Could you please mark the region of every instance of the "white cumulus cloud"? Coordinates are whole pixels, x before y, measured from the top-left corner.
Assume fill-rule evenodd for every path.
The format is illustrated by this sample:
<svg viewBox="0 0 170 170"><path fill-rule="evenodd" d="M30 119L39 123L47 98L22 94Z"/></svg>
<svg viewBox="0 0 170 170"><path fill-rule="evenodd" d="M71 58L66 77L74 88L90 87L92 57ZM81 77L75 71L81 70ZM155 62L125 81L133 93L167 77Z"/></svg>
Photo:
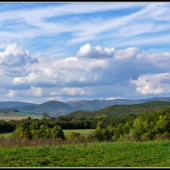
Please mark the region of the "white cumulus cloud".
<svg viewBox="0 0 170 170"><path fill-rule="evenodd" d="M136 80L131 80L132 83L136 84L137 88L136 87L136 92L142 94L153 94L166 93L170 93L170 74L166 73L162 73L162 74L153 75L149 75L141 76Z"/></svg>
<svg viewBox="0 0 170 170"><path fill-rule="evenodd" d="M9 90L9 93L6 95L9 97L14 97L15 95L15 91L13 90Z"/></svg>
<svg viewBox="0 0 170 170"><path fill-rule="evenodd" d="M9 44L5 50L3 51L5 52L0 52L0 65L8 66L13 67L21 67L27 64L31 64L39 62L35 59L31 59L33 58L31 56L30 58L29 51L24 52L21 48L22 47L18 47L16 43L12 43L14 44Z"/></svg>
<svg viewBox="0 0 170 170"><path fill-rule="evenodd" d="M168 78L170 70L169 66L170 62L170 52L158 53L153 53L142 50L136 47L130 47L125 49L113 50L111 53L107 52L106 48L89 46L91 51L95 50L96 58L89 57L90 52L88 50L83 53L84 57L77 57L78 51L74 57L62 58L53 57L53 59L48 59L48 57L38 58L38 64L28 65L26 70L19 70L23 73L11 77L14 72L8 72L8 75L1 72L0 83L1 81L0 87L11 91L8 96L12 96L14 90L22 90L22 94L18 93L14 95L21 95L30 96L30 95L42 97L73 96L87 96L101 94L97 97L101 98L102 95L109 99L114 99L111 97L118 96L123 97L120 93L124 93L128 86L134 89L127 91L127 94L135 93L135 89L138 94L152 94L169 93L169 87ZM154 74L156 76L146 76L147 73ZM97 54L103 55L103 58L99 57L97 58ZM7 64L6 69L7 70L12 68ZM13 55L18 55L17 49ZM0 69L5 70L1 64ZM17 48L19 52L22 48ZM108 57L112 53L112 57ZM128 82L132 82L131 86ZM115 89L111 90L113 86ZM84 45L82 49L86 46Z"/></svg>
<svg viewBox="0 0 170 170"><path fill-rule="evenodd" d="M34 97L35 96L41 96L42 94L43 89L39 87L36 88L36 87L31 86L31 91Z"/></svg>
<svg viewBox="0 0 170 170"><path fill-rule="evenodd" d="M139 53L140 55L141 51L139 48L135 47L130 47L128 48L116 51L114 55L114 58L117 59L125 59L132 58L136 58L138 55Z"/></svg>
<svg viewBox="0 0 170 170"><path fill-rule="evenodd" d="M85 93L84 89L83 88L73 87L65 87L56 92L52 92L49 94L54 95L84 95Z"/></svg>
<svg viewBox="0 0 170 170"><path fill-rule="evenodd" d="M76 53L76 57L78 57L83 58L81 57L87 58L91 58L102 59L109 58L113 57L113 56L115 49L116 48L106 48L102 49L101 46L96 46L92 47L89 43L87 44L86 44L80 48L80 50Z"/></svg>

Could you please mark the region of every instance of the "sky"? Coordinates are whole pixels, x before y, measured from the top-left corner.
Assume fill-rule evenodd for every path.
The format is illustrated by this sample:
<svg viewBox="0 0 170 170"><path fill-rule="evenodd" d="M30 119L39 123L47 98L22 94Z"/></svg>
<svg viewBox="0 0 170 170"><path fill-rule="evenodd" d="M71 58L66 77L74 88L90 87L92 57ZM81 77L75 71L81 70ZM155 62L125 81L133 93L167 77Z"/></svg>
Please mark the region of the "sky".
<svg viewBox="0 0 170 170"><path fill-rule="evenodd" d="M55 100L65 102L80 100L85 100L104 99L108 100L115 99L142 99L156 97L170 97L170 2L75 2L67 3L53 2L49 3L45 2L40 3L30 2L6 3L1 1L0 6L0 101L15 101L28 102L40 104L50 100Z"/></svg>

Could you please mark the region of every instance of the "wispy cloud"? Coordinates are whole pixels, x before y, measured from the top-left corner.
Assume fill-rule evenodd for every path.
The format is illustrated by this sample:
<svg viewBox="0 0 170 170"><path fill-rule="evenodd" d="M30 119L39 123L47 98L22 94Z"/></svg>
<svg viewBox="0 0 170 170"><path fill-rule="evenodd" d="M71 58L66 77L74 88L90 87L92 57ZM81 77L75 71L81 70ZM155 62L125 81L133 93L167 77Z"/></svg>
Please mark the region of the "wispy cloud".
<svg viewBox="0 0 170 170"><path fill-rule="evenodd" d="M23 9L19 10L7 11L0 12L1 17L0 21L3 21L3 26L5 21L11 21L10 28L15 30L14 32L10 32L6 31L0 32L0 35L7 38L14 38L18 39L31 38L47 34L56 34L66 32L75 32L73 34L76 38L76 40L73 39L68 41L68 43L75 43L80 42L80 39L84 41L91 39L90 37L100 33L104 31L107 31L116 27L126 24L135 17L144 13L143 10L129 16L121 17L116 18L118 19L113 19L107 20L106 18L102 18L94 23L94 17L88 21L83 20L83 21L75 25L75 23L70 23L68 19L64 22L61 20L54 20L48 21L47 19L51 17L61 17L67 15L80 15L80 19L82 14L87 14L103 12L110 10L127 9L127 8L142 7L148 5L147 3L127 3L123 4L119 3L98 3L97 5L94 3L90 3L84 4L78 3L76 4L68 4L57 6L49 6L41 8L23 10ZM23 27L19 27L19 25L25 25L25 29L23 31ZM16 28L15 20L19 21Z"/></svg>

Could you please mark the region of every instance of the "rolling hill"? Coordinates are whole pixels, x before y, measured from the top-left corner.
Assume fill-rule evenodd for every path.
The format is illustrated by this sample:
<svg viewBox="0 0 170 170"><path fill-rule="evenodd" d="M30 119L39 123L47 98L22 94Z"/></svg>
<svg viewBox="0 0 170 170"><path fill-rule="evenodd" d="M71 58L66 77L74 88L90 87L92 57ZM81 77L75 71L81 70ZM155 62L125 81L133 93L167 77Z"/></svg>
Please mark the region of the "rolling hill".
<svg viewBox="0 0 170 170"><path fill-rule="evenodd" d="M113 105L127 105L138 104L147 102L156 101L165 101L170 102L170 97L154 97L156 98L140 99L134 99L136 100L128 99L122 99L106 100L87 100L73 101L66 103L73 107L76 107L80 109L78 110L90 111L99 110L106 107Z"/></svg>
<svg viewBox="0 0 170 170"><path fill-rule="evenodd" d="M85 117L87 118L99 116L107 116L111 117L126 116L130 116L137 115L145 113L158 112L156 111L163 110L166 106L170 106L170 102L158 101L151 101L153 102L148 102L139 104L127 105L113 105L97 111L85 111L79 110L81 111L75 111L66 115L66 117L68 117L70 116L74 118L78 118Z"/></svg>
<svg viewBox="0 0 170 170"><path fill-rule="evenodd" d="M3 101L5 102L0 102L0 108L9 108L23 106L32 106L37 104L31 103L21 102L19 102L15 101L17 102L9 101Z"/></svg>
<svg viewBox="0 0 170 170"><path fill-rule="evenodd" d="M12 109L18 110L20 112L30 114L41 115L45 112L49 114L48 115L52 116L56 116L62 114L66 114L72 112L76 110L78 110L78 108L74 107L71 106L65 103L57 101L50 101L46 102L42 104L30 106L27 106L15 107Z"/></svg>
<svg viewBox="0 0 170 170"><path fill-rule="evenodd" d="M36 115L24 113L18 112L17 110L13 109L0 109L0 120L2 116L3 117L35 117Z"/></svg>
<svg viewBox="0 0 170 170"><path fill-rule="evenodd" d="M170 97L154 97L156 98L140 99L133 100L131 99L124 99L104 100L83 100L67 102L67 103L56 101L50 101L40 104L35 104L19 102L17 104L17 101L14 107L14 102L9 102L4 105L4 107L6 107L14 109L18 111L18 112L30 114L41 115L45 112L47 112L50 116L54 116L65 115L75 111L83 110L84 111L95 111L100 110L113 105L131 105L144 103L154 101L163 101L170 102ZM16 108L16 104L21 105L17 107ZM0 108L3 109L4 111L4 108ZM1 101L0 105L2 103ZM27 104L26 105L26 106L23 105Z"/></svg>

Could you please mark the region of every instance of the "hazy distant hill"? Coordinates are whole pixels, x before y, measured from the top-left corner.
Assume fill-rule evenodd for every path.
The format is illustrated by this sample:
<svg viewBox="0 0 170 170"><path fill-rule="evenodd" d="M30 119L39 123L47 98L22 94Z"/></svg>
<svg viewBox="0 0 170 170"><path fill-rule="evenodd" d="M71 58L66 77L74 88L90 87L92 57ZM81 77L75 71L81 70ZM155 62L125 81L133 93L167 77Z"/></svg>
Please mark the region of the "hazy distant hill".
<svg viewBox="0 0 170 170"><path fill-rule="evenodd" d="M37 104L32 103L20 102L6 101L4 102L0 102L0 108L9 108L23 106L32 106Z"/></svg>
<svg viewBox="0 0 170 170"><path fill-rule="evenodd" d="M37 116L32 114L22 113L18 112L18 110L12 109L0 109L0 119L3 117L35 117Z"/></svg>
<svg viewBox="0 0 170 170"><path fill-rule="evenodd" d="M166 106L170 106L170 102L158 101L151 101L153 102L148 102L139 104L127 105L113 105L97 111L75 111L66 115L66 117L70 117L69 116L76 118L86 117L88 118L98 116L107 116L111 117L124 116L137 115L145 113L158 112L156 111L163 110Z"/></svg>
<svg viewBox="0 0 170 170"><path fill-rule="evenodd" d="M45 112L46 112L51 116L56 116L60 114L66 114L79 109L76 109L78 108L72 107L69 105L65 103L57 101L50 101L46 102L42 104L31 106L25 106L12 108L14 109L19 111L19 112L32 114L41 115Z"/></svg>
<svg viewBox="0 0 170 170"><path fill-rule="evenodd" d="M14 110L12 109L7 110L9 109L5 110L0 109L0 116L9 116L7 115L16 116L17 114L18 113Z"/></svg>
<svg viewBox="0 0 170 170"><path fill-rule="evenodd" d="M154 97L156 98L140 99L133 100L131 99L122 99L106 100L87 100L73 101L66 103L73 107L76 107L80 109L78 110L91 111L97 110L113 105L126 105L137 104L153 101L170 101L170 97Z"/></svg>
<svg viewBox="0 0 170 170"><path fill-rule="evenodd" d="M67 114L72 112L80 110L89 111L99 110L112 105L127 105L138 104L153 101L170 101L170 97L159 97L161 98L155 97L155 98L143 99L138 99L134 100L128 99L123 99L105 100L84 100L67 102L67 103L56 101L50 101L40 104L34 104L28 103L27 102L27 106L22 106L16 107L16 104L15 106L11 106L11 105L16 102L8 102L12 104L10 105L8 105L8 108L12 108L19 111L19 112L31 114L42 115L42 113L46 112L51 116L55 116ZM26 103L21 102L17 102L16 103L25 105ZM5 106L6 108L7 106L7 105Z"/></svg>

